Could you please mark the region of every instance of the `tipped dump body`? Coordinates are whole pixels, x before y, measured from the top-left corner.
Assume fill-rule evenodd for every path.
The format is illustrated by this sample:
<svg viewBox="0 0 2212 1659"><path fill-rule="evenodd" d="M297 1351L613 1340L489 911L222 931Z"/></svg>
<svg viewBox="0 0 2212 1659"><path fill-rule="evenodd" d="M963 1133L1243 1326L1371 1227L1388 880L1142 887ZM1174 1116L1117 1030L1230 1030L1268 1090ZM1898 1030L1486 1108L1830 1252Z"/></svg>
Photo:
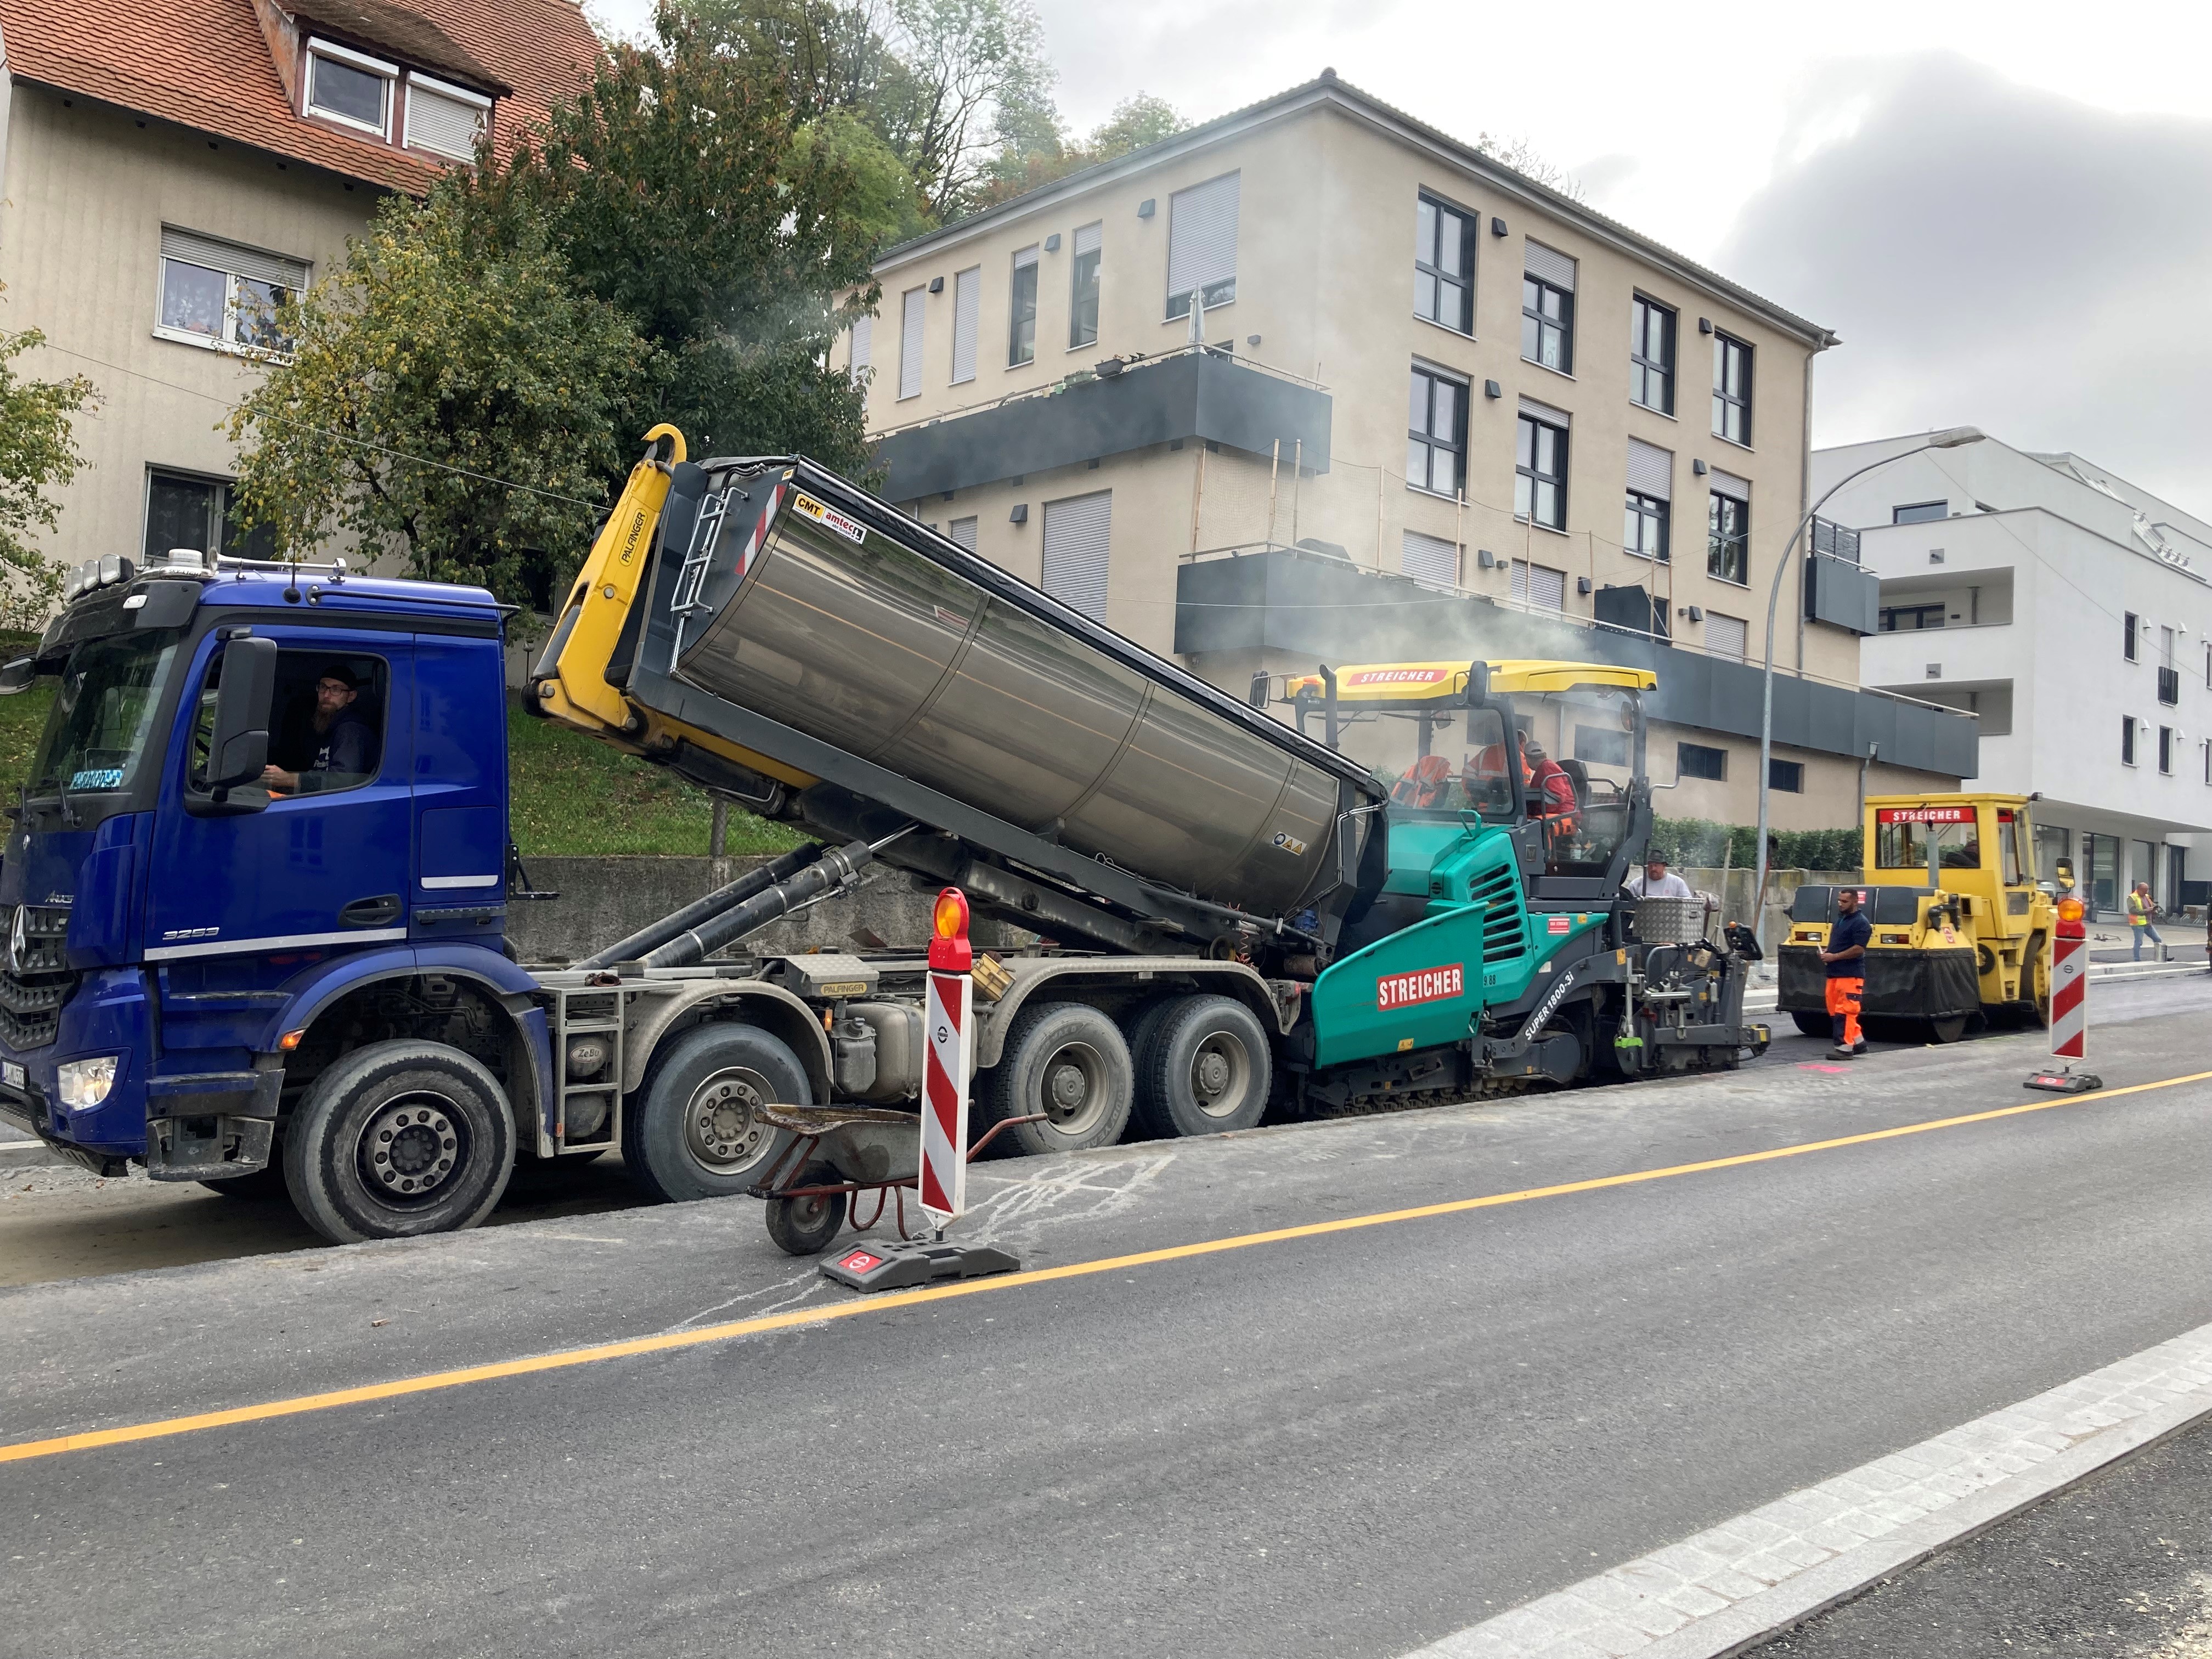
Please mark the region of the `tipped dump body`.
<svg viewBox="0 0 2212 1659"><path fill-rule="evenodd" d="M691 607L672 623L693 584L679 580L690 521L672 498L653 588L653 628L668 641L675 679L1058 845L1180 892L1267 918L1292 916L1341 886L1339 833L1364 834L1364 816L1344 814L1380 799L1365 772L810 466L784 463L750 478L738 464L708 464L702 524L712 538ZM728 509L717 526L713 503L726 486ZM804 768L796 753L768 757Z"/></svg>

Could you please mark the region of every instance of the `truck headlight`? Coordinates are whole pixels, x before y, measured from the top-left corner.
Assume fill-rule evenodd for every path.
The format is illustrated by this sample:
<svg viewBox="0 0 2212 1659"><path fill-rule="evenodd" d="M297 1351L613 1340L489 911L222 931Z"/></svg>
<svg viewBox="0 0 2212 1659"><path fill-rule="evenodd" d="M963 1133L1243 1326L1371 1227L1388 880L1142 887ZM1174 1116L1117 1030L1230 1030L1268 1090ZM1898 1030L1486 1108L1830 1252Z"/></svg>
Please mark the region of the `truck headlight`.
<svg viewBox="0 0 2212 1659"><path fill-rule="evenodd" d="M58 1067L58 1091L61 1103L72 1109L86 1109L100 1105L107 1097L117 1076L118 1056L110 1055L64 1062Z"/></svg>

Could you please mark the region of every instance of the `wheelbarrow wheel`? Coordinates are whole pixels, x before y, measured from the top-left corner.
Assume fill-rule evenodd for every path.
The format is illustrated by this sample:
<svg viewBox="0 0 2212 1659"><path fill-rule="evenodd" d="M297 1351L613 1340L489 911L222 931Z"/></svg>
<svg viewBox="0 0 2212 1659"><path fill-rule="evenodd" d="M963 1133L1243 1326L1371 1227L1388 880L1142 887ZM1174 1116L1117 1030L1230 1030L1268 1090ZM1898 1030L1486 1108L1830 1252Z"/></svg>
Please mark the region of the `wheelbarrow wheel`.
<svg viewBox="0 0 2212 1659"><path fill-rule="evenodd" d="M825 1249L846 1224L848 1195L842 1193L774 1200L768 1202L766 1221L771 1240L787 1254L800 1256L816 1255ZM835 1184L841 1179L836 1171L824 1164L810 1164L793 1184L802 1186Z"/></svg>

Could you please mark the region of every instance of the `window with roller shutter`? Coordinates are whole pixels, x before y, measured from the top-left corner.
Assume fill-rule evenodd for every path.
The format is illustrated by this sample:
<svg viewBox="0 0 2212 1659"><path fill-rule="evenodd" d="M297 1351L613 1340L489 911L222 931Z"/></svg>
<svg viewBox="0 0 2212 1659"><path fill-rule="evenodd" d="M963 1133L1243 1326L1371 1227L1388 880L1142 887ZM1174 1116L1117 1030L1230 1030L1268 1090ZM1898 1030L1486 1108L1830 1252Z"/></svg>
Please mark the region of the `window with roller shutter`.
<svg viewBox="0 0 2212 1659"><path fill-rule="evenodd" d="M427 150L450 160L465 161L472 159L492 102L489 98L415 74L409 77L404 135L406 147Z"/></svg>
<svg viewBox="0 0 2212 1659"><path fill-rule="evenodd" d="M974 515L951 520L946 528L949 539L972 555L977 551L977 538L978 518Z"/></svg>
<svg viewBox="0 0 2212 1659"><path fill-rule="evenodd" d="M852 326L850 349L850 372L856 384L863 380L871 367L873 316L864 315L856 319Z"/></svg>
<svg viewBox="0 0 2212 1659"><path fill-rule="evenodd" d="M927 295L926 289L917 288L907 291L902 297L902 329L898 398L902 400L919 396L922 387L923 349Z"/></svg>
<svg viewBox="0 0 2212 1659"><path fill-rule="evenodd" d="M1737 585L1748 585L1749 482L1715 468L1709 475L1709 575Z"/></svg>
<svg viewBox="0 0 2212 1659"><path fill-rule="evenodd" d="M980 315L981 267L972 267L956 275L954 285L954 325L950 384L959 385L975 379Z"/></svg>
<svg viewBox="0 0 2212 1659"><path fill-rule="evenodd" d="M1170 246L1165 316L1171 319L1188 316L1192 290L1200 290L1205 308L1232 302L1236 297L1236 264L1241 174L1230 173L1174 194L1170 202Z"/></svg>
<svg viewBox="0 0 2212 1659"><path fill-rule="evenodd" d="M1628 441L1627 483L1623 546L1627 552L1661 562L1669 561L1673 453L1632 437Z"/></svg>
<svg viewBox="0 0 2212 1659"><path fill-rule="evenodd" d="M1510 562L1511 598L1534 608L1563 611L1565 593L1566 572L1516 558Z"/></svg>
<svg viewBox="0 0 2212 1659"><path fill-rule="evenodd" d="M1705 614L1705 640L1707 654L1741 662L1746 659L1748 638L1748 625L1746 620L1708 611Z"/></svg>
<svg viewBox="0 0 2212 1659"><path fill-rule="evenodd" d="M1457 588L1460 571L1460 550L1455 542L1409 529L1403 532L1401 549L1401 573L1419 582L1446 588Z"/></svg>
<svg viewBox="0 0 2212 1659"><path fill-rule="evenodd" d="M307 283L309 268L306 262L250 248L166 225L161 234L161 264L155 336L165 339L207 347L283 353L291 346L277 328L276 308L299 295Z"/></svg>
<svg viewBox="0 0 2212 1659"><path fill-rule="evenodd" d="M1573 336L1577 260L1532 241L1525 244L1522 355L1527 360L1571 375L1573 369Z"/></svg>
<svg viewBox="0 0 2212 1659"><path fill-rule="evenodd" d="M1043 504L1042 587L1048 594L1101 623L1106 621L1112 491L1107 490Z"/></svg>

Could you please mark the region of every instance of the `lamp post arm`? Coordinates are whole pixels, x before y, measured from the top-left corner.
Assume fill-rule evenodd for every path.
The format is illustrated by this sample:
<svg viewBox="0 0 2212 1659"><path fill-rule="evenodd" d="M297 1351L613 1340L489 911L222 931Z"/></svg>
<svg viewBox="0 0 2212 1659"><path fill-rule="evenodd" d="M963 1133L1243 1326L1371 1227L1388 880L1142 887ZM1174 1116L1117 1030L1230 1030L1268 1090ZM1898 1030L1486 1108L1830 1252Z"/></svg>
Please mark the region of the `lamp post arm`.
<svg viewBox="0 0 2212 1659"><path fill-rule="evenodd" d="M1877 467L1943 446L1929 443L1875 459L1844 476L1823 493L1802 518L1783 550L1771 587L1766 616L1762 683L1762 710L1758 786L1758 819L1753 926L1763 950L1767 947L1764 898L1769 868L1770 781L1772 730L1775 635L1780 585L1791 566L1793 550L1826 502L1848 483Z"/></svg>

